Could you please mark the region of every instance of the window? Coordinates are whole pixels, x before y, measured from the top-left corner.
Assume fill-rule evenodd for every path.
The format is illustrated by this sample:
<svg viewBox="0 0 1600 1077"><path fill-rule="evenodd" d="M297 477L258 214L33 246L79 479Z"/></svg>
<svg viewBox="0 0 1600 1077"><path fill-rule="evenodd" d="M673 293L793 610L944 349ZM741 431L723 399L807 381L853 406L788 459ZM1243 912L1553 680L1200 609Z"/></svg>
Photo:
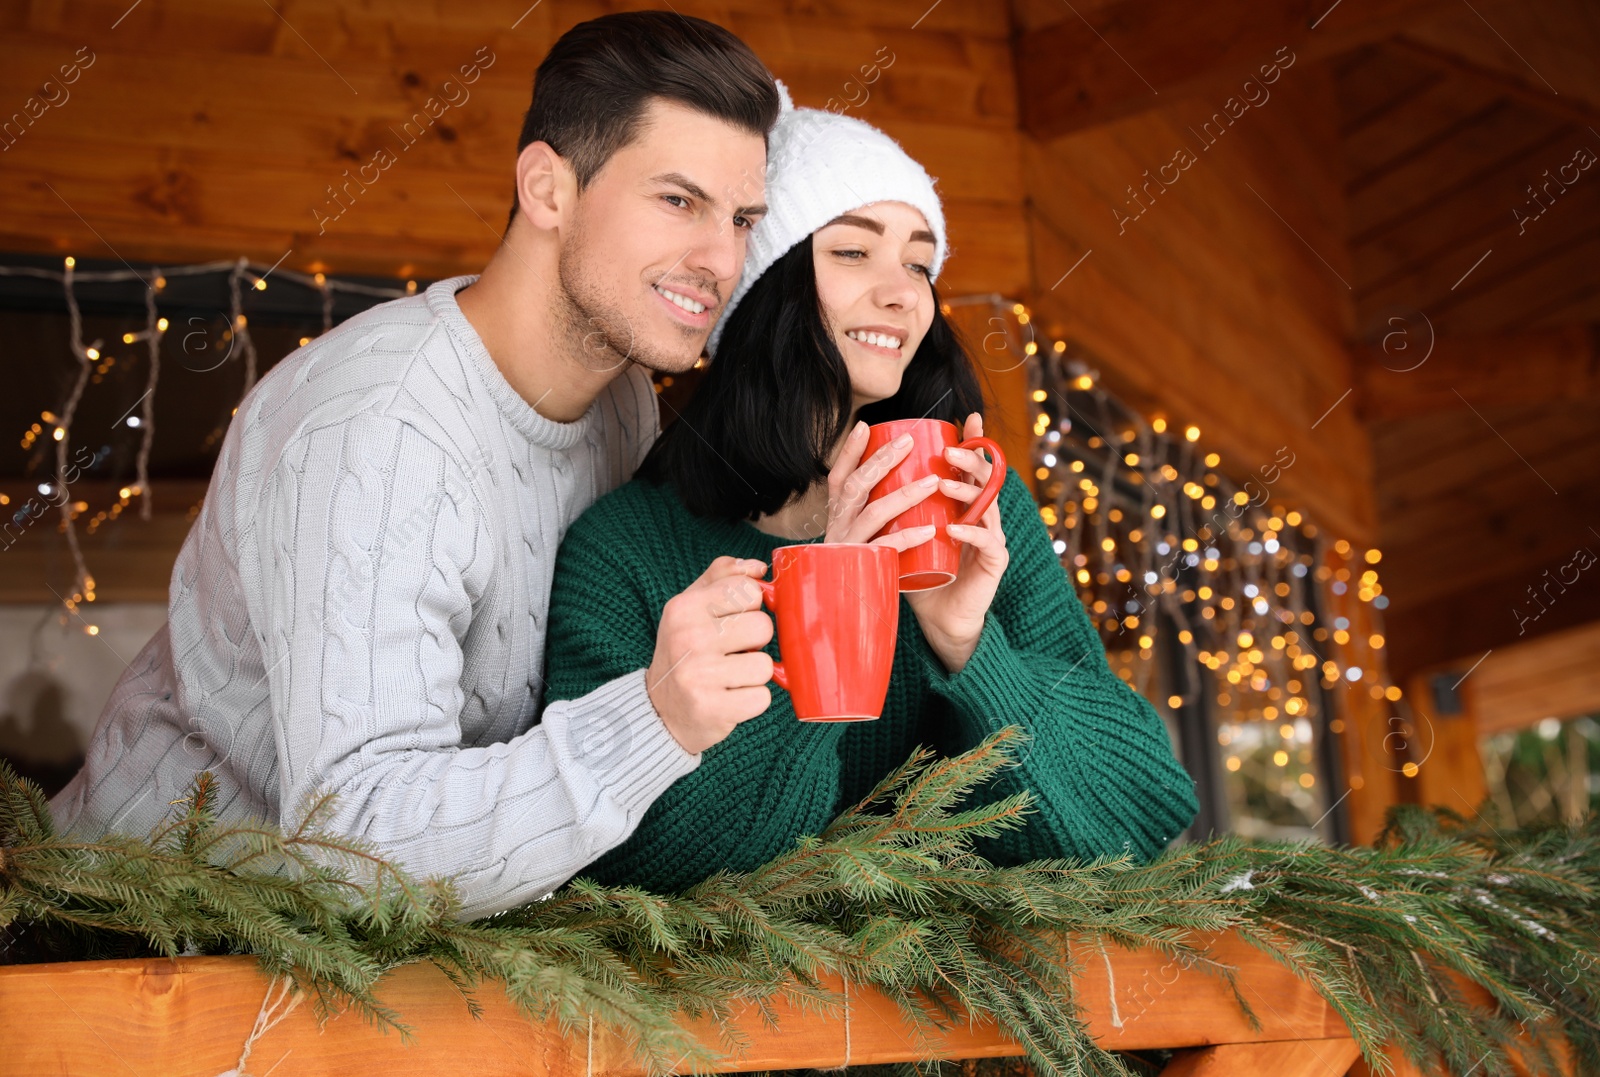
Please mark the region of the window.
<svg viewBox="0 0 1600 1077"><path fill-rule="evenodd" d="M1319 531L1308 519L1273 499L1271 489L1293 454L1262 463L1244 482L1217 469L1221 459L1198 445L1200 431L1146 419L1104 390L1082 352L1059 345L1031 361L1035 487L1043 520L1106 646L1113 669L1156 704L1196 785L1202 807L1190 836L1226 831L1261 837L1347 840L1346 820L1332 791L1343 788L1333 685L1363 675L1332 662L1329 637L1347 627L1324 624L1322 615Z"/></svg>

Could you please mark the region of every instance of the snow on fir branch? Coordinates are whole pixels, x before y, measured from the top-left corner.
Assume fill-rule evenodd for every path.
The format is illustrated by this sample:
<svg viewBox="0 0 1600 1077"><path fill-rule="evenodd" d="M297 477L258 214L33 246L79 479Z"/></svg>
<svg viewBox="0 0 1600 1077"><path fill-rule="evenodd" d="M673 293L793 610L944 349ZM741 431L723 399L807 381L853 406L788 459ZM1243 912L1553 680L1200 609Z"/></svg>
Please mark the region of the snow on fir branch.
<svg viewBox="0 0 1600 1077"><path fill-rule="evenodd" d="M253 953L266 973L289 976L325 1017L349 1009L405 1033L404 1016L381 1005L373 991L388 969L430 960L466 995L495 980L527 1016L581 1036L593 1024L621 1035L650 1072L709 1070L741 1044L732 1020L752 1004L772 1020L779 1000L842 1016L842 997L824 985L824 973L882 990L920 1033L926 1058L939 1057L942 1030L971 1017L996 1022L1047 1073L1127 1077L1127 1064L1092 1041L1073 984L1084 954L1100 955L1106 943L1151 949L1232 982L1233 969L1206 953L1204 937L1230 929L1304 978L1339 1012L1368 1060L1387 1074L1384 1045L1396 1044L1423 1069L1508 1075L1514 1055L1535 1072L1558 1073L1551 1043L1566 1039L1575 1072L1600 1072L1600 985L1592 971L1600 952L1600 833L1592 816L1580 827L1501 831L1441 809L1396 806L1374 847L1255 841L1231 835L1168 850L1143 864L1125 857L994 867L973 852L973 840L1027 823L1028 795L972 806L967 797L1012 760L1022 733L1010 727L954 759L920 751L824 831L751 873L721 873L675 896L576 879L546 900L470 923L459 920L460 904L447 880L412 880L368 846L321 832L333 798L322 798L297 830L216 824L211 812L215 784L203 774L167 824L146 838L114 834L90 843L55 833L43 794L0 763L0 961L27 961L204 953ZM725 1035L709 1047L684 1031L683 1017L712 1017ZM1493 1008L1473 1006L1451 981L1452 971L1488 991Z"/></svg>

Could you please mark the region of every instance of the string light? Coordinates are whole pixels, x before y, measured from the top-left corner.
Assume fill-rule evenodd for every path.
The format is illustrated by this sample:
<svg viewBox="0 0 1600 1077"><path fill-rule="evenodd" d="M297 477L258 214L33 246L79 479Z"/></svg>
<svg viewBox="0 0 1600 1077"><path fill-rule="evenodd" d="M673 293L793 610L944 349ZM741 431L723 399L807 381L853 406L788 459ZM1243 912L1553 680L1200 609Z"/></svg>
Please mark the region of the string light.
<svg viewBox="0 0 1600 1077"><path fill-rule="evenodd" d="M1043 522L1119 674L1138 690L1175 708L1199 700L1208 677L1222 744L1234 748L1224 764L1231 773L1269 761L1276 775L1249 770L1314 819L1313 729L1343 734L1346 722L1326 713L1328 692L1367 691L1388 703L1401 699L1400 688L1385 683L1380 610L1388 605L1376 569L1382 554L1324 534L1303 511L1274 503L1270 487L1286 464L1271 461L1244 484L1221 471L1221 453L1201 449L1202 427L1167 415L1143 416L1105 389L1090 360L1062 339L1026 353L1033 413L1033 472ZM1151 691L1160 673L1155 646L1163 632L1173 632L1187 659L1170 690ZM997 305L1023 326L1034 319L1025 303ZM1363 606L1360 634L1353 622L1357 603Z"/></svg>
<svg viewBox="0 0 1600 1077"><path fill-rule="evenodd" d="M415 293L418 282L409 279L404 290L328 279L322 271L309 276L286 269L253 266L246 258L151 270L149 277L134 270L78 271L75 256L64 256L61 272L36 267L0 266L0 276L23 276L55 281L63 288L69 316L69 349L79 368L59 416L47 410L20 435L23 450L32 449L50 426L49 439L56 448L54 480L39 484L39 495L59 500L61 519L58 531L66 537L75 575L62 607L69 613L96 599L96 583L86 564L78 538L76 519L89 512L88 502L72 499L68 476L83 469L78 463L70 467L73 421L87 385L99 383L118 358L103 351L104 341L85 342L76 288L80 283L144 282L145 328L120 334L122 345L145 343L149 370L138 412L125 415L119 422L141 433L135 465L136 480L119 488L117 502L89 517L85 530L90 534L119 517L135 498L139 498L141 519L150 520L152 508L148 463L155 433L154 404L159 380L161 343L171 323L157 311L157 296L165 291L169 276L196 276L228 272L230 296L229 331L245 362L245 382L240 399L255 385L257 353L243 307L244 282L251 291L265 291L268 275L321 291L323 332L332 327L334 289L385 300ZM98 635L99 626L85 623L84 632ZM0 505L10 505L10 498L0 494ZM27 526L18 508L17 526ZM198 504L189 510L191 520L198 512ZM29 520L39 512L28 511Z"/></svg>

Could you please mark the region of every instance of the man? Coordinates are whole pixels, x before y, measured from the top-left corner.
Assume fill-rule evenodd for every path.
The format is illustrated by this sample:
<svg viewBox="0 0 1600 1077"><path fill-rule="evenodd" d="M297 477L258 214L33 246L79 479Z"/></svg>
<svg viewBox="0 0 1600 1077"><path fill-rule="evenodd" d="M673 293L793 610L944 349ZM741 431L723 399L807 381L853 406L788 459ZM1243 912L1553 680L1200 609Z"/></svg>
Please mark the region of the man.
<svg viewBox="0 0 1600 1077"><path fill-rule="evenodd" d="M168 815L202 769L217 774L219 818L261 817L294 828L317 794L337 794L324 828L369 842L413 874L453 878L471 918L541 897L630 834L647 806L737 725L768 708L770 620L727 584L765 567L722 557L680 597L651 666L541 711L546 615L554 556L567 526L590 503L628 478L660 429L650 371L679 372L693 365L743 266L746 233L759 217L766 135L780 107L772 77L739 39L711 23L653 11L597 18L564 34L540 66L518 149L514 212L503 243L480 275L458 277L368 311L286 358L244 399L225 440L200 517L184 543L171 578L168 620L124 672L101 718L81 773L51 803L58 822L80 834L147 831ZM697 653L692 682L672 672L685 654Z"/></svg>

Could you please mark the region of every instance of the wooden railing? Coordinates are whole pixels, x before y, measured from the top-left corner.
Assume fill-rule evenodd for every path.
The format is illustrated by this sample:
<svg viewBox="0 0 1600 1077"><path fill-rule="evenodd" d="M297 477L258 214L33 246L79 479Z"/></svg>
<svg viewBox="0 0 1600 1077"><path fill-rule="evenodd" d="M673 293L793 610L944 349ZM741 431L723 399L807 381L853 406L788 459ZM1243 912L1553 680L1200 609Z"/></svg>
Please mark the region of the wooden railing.
<svg viewBox="0 0 1600 1077"><path fill-rule="evenodd" d="M494 983L477 991L484 1015L474 1020L461 996L432 965L409 965L386 977L378 994L414 1031L410 1043L347 1012L319 1027L310 1005L301 1005L252 1039L271 986L248 957L195 957L0 967L0 1077L78 1074L130 1074L166 1077L217 1077L239 1067L259 1077L280 1064L279 1075L529 1074L538 1077L636 1077L641 1071L621 1039L599 1033L570 1037L524 1019ZM1368 1072L1342 1020L1312 988L1270 957L1230 934L1212 940L1215 957L1237 968L1240 988L1262 1025L1252 1028L1221 978L1168 961L1159 953L1077 944L1073 953L1086 969L1077 981L1078 1001L1096 1042L1109 1049L1179 1048L1164 1073L1178 1077L1211 1074L1228 1077L1337 1077ZM778 1029L767 1028L754 1012L738 1023L750 1046L718 1067L725 1072L892 1062L926 1057L892 1003L874 990L856 989L849 996L848 1019L780 1007ZM990 1023L960 1027L947 1034L934 1056L955 1059L1018 1055L1022 1052ZM709 1025L694 1030L706 1043L718 1042ZM1417 1072L1393 1055L1398 1077ZM240 1067L240 1056L249 1041L249 1059Z"/></svg>

